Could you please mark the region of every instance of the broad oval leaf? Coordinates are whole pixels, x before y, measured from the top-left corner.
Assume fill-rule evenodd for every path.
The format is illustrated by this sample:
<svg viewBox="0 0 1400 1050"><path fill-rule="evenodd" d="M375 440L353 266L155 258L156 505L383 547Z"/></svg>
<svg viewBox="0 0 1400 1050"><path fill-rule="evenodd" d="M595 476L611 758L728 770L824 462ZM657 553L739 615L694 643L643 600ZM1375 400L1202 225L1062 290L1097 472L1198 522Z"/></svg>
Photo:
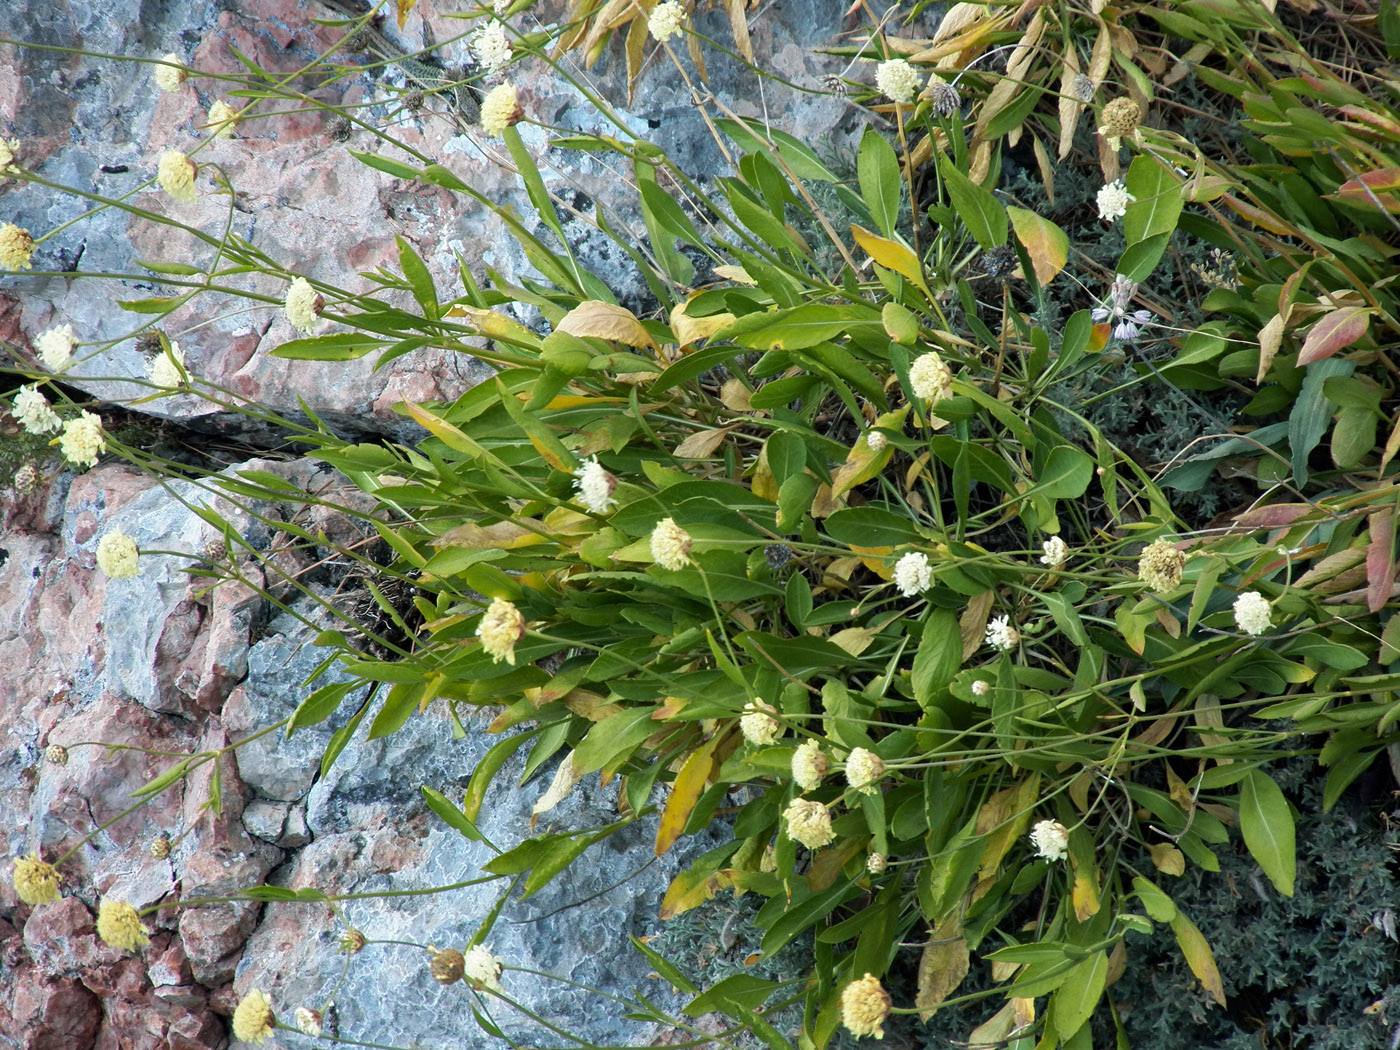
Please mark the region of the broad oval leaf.
<svg viewBox="0 0 1400 1050"><path fill-rule="evenodd" d="M1294 819L1288 803L1279 787L1268 775L1256 768L1242 781L1240 796L1240 827L1246 846L1275 887L1287 897L1293 897L1296 872L1296 848Z"/></svg>
<svg viewBox="0 0 1400 1050"><path fill-rule="evenodd" d="M1009 206L1006 210L1017 237L1029 255L1038 281L1043 286L1049 283L1065 266L1068 258L1068 237L1058 225L1028 210Z"/></svg>
<svg viewBox="0 0 1400 1050"><path fill-rule="evenodd" d="M596 300L585 300L565 315L555 327L557 331L581 337L593 337L626 344L635 347L648 347L656 345L650 334L637 318L626 308Z"/></svg>
<svg viewBox="0 0 1400 1050"><path fill-rule="evenodd" d="M1369 319L1373 311L1370 307L1346 306L1329 312L1313 324L1305 338L1298 360L1298 365L1302 367L1331 356L1360 339L1369 328Z"/></svg>
<svg viewBox="0 0 1400 1050"><path fill-rule="evenodd" d="M1101 950L1077 963L1053 994L1049 1008L1049 1020L1062 1042L1067 1042L1086 1023L1096 1007L1105 987L1108 970L1108 957L1106 951Z"/></svg>

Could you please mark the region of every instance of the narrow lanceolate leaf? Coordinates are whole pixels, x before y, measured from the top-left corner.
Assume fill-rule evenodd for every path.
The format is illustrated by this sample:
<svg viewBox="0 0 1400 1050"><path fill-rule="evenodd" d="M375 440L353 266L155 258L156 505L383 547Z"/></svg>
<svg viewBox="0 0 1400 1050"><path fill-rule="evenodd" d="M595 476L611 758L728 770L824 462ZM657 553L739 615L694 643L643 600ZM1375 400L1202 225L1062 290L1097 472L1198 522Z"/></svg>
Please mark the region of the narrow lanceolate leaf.
<svg viewBox="0 0 1400 1050"><path fill-rule="evenodd" d="M1368 515L1370 542L1367 549L1366 564L1368 582L1367 593L1368 608L1373 612L1378 612L1384 606L1390 595L1395 573L1395 512L1393 507L1386 507Z"/></svg>
<svg viewBox="0 0 1400 1050"><path fill-rule="evenodd" d="M944 920L930 935L922 954L918 971L918 986L914 1005L920 1009L920 1020L926 1023L940 1004L961 984L969 969L970 956L959 918L955 915Z"/></svg>
<svg viewBox="0 0 1400 1050"><path fill-rule="evenodd" d="M1288 897L1293 896L1296 871L1296 853L1294 820L1288 803L1279 787L1268 775L1256 768L1241 782L1240 805L1240 826L1246 846L1279 892Z"/></svg>
<svg viewBox="0 0 1400 1050"><path fill-rule="evenodd" d="M1179 908L1171 922L1171 927L1184 958L1205 989L1220 1006L1225 1007L1226 1001L1221 978L1209 945L1199 930Z"/></svg>
<svg viewBox="0 0 1400 1050"><path fill-rule="evenodd" d="M851 229L854 238L862 249L878 264L911 280L931 299L932 295L926 284L918 258L912 250L900 243L879 236L853 223Z"/></svg>
<svg viewBox="0 0 1400 1050"><path fill-rule="evenodd" d="M1298 365L1301 367L1332 356L1361 338L1367 332L1372 311L1370 307L1346 306L1329 312L1313 324L1306 336L1298 358Z"/></svg>
<svg viewBox="0 0 1400 1050"><path fill-rule="evenodd" d="M704 791L714 764L713 753L718 740L717 736L689 756L676 778L663 810L656 838L655 851L657 856L664 855L680 836L695 805Z"/></svg>
<svg viewBox="0 0 1400 1050"><path fill-rule="evenodd" d="M1049 1007L1049 1019L1062 1043L1066 1043L1086 1023L1093 1012L1104 990L1109 966L1107 952L1100 950L1077 964L1053 994Z"/></svg>

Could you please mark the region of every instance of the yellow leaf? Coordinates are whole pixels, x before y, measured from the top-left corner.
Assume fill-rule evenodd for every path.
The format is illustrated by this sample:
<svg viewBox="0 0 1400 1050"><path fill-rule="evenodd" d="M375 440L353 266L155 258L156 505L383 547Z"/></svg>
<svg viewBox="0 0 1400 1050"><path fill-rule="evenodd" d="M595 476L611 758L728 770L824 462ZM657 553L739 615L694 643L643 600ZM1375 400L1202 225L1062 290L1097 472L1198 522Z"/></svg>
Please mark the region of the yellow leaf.
<svg viewBox="0 0 1400 1050"><path fill-rule="evenodd" d="M724 4L734 36L736 48L741 56L752 66L755 62L755 58L747 26L747 17L744 0L724 0Z"/></svg>
<svg viewBox="0 0 1400 1050"><path fill-rule="evenodd" d="M830 887L840 875L848 860L865 847L859 838L845 838L838 844L826 849L822 849L813 859L807 873L808 888L812 892L819 892Z"/></svg>
<svg viewBox="0 0 1400 1050"><path fill-rule="evenodd" d="M832 635L828 640L853 656L858 656L868 648L877 633L873 628L852 627L843 629Z"/></svg>
<svg viewBox="0 0 1400 1050"><path fill-rule="evenodd" d="M503 521L484 527L471 522L454 527L431 541L436 548L457 547L480 550L496 549L507 550L544 542L545 537L512 521Z"/></svg>
<svg viewBox="0 0 1400 1050"><path fill-rule="evenodd" d="M571 794L573 789L582 778L582 774L575 771L572 751L570 751L557 768L549 788L536 802L532 809L532 816L551 810Z"/></svg>
<svg viewBox="0 0 1400 1050"><path fill-rule="evenodd" d="M933 298L924 280L921 266L915 253L905 245L879 236L852 223L851 228L852 235L863 250L877 263L906 277L922 290L929 299Z"/></svg>
<svg viewBox="0 0 1400 1050"><path fill-rule="evenodd" d="M1179 776L1169 763L1164 762L1165 774L1169 797L1185 813L1189 814L1195 807L1195 801L1192 790Z"/></svg>
<svg viewBox="0 0 1400 1050"><path fill-rule="evenodd" d="M1057 156L1060 161L1064 161L1068 156L1072 148L1074 135L1084 104L1075 91L1075 82L1080 74L1080 69L1077 51L1072 48L1066 48L1061 52L1062 74L1058 106L1060 125L1060 133Z"/></svg>
<svg viewBox="0 0 1400 1050"><path fill-rule="evenodd" d="M979 811L976 820L976 833L986 836L980 863L979 878L987 881L995 874L1001 861L1024 832L1029 823L1030 811L1037 797L1040 775L1036 773L992 795Z"/></svg>
<svg viewBox="0 0 1400 1050"><path fill-rule="evenodd" d="M1221 1007L1227 1004L1220 975L1208 942L1184 913L1178 909L1176 917L1172 919L1171 926L1184 958L1205 989Z"/></svg>
<svg viewBox="0 0 1400 1050"><path fill-rule="evenodd" d="M829 484L821 483L812 502L811 513L815 519L828 516L836 511L844 508L847 504L847 500L843 497L835 496Z"/></svg>
<svg viewBox="0 0 1400 1050"><path fill-rule="evenodd" d="M1179 877L1185 873L1185 858L1179 849L1169 843L1159 843L1148 846L1150 858L1157 869L1165 874Z"/></svg>
<svg viewBox="0 0 1400 1050"><path fill-rule="evenodd" d="M404 28L407 17L414 7L416 6L417 0L397 0L397 24L400 31Z"/></svg>
<svg viewBox="0 0 1400 1050"><path fill-rule="evenodd" d="M495 456L490 456L484 448L458 428L411 401L405 400L403 404L405 409L412 418L451 448L469 455L495 460Z"/></svg>
<svg viewBox="0 0 1400 1050"><path fill-rule="evenodd" d="M752 493L760 498L771 501L776 502L779 496L780 487L768 461L768 451L766 443L755 465L754 472L750 481L750 488Z"/></svg>
<svg viewBox="0 0 1400 1050"><path fill-rule="evenodd" d="M595 300L585 300L567 314L554 328L558 331L580 337L593 337L622 343L634 347L654 347L655 343L648 331L632 313L624 307Z"/></svg>
<svg viewBox="0 0 1400 1050"><path fill-rule="evenodd" d="M1280 314L1275 314L1259 332L1260 356L1256 377L1256 385L1262 383L1280 346L1284 327L1284 317Z"/></svg>
<svg viewBox="0 0 1400 1050"><path fill-rule="evenodd" d="M676 306L669 315L669 323L678 345L684 347L702 339L706 339L734 322L734 315L730 313L718 313L703 317L692 317L685 311L693 295L687 301Z"/></svg>
<svg viewBox="0 0 1400 1050"><path fill-rule="evenodd" d="M664 807L657 833L654 853L658 856L664 855L681 835L693 809L705 788L714 764L714 750L719 737L712 737L710 741L691 754L676 777Z"/></svg>
<svg viewBox="0 0 1400 1050"><path fill-rule="evenodd" d="M748 286L756 286L756 282L741 265L724 264L713 268L713 272L717 276L730 281Z"/></svg>
<svg viewBox="0 0 1400 1050"><path fill-rule="evenodd" d="M691 909L712 898L719 887L719 881L714 872L710 870L686 870L677 874L665 893L659 913L662 920L668 920Z"/></svg>
<svg viewBox="0 0 1400 1050"><path fill-rule="evenodd" d="M946 919L931 933L922 953L918 970L918 983L915 1005L920 1011L920 1020L926 1023L943 1001L961 984L969 969L970 956L959 918L955 915Z"/></svg>
<svg viewBox="0 0 1400 1050"><path fill-rule="evenodd" d="M701 431L691 434L676 447L674 454L677 458L701 459L710 457L734 428L735 425Z"/></svg>
<svg viewBox="0 0 1400 1050"><path fill-rule="evenodd" d="M967 608L960 619L960 633L963 645L963 661L969 660L981 647L985 638L985 631L995 599L995 593L990 590L974 596L969 600Z"/></svg>
<svg viewBox="0 0 1400 1050"><path fill-rule="evenodd" d="M1068 256L1068 238L1064 231L1054 223L1026 209L1008 206L1007 211L1017 237L1026 249L1031 259L1037 279L1042 286L1047 285L1065 266Z"/></svg>
<svg viewBox="0 0 1400 1050"><path fill-rule="evenodd" d="M1082 922L1096 914L1100 908L1100 904L1095 871L1091 868L1083 871L1076 871L1072 891L1072 901L1077 919Z"/></svg>
<svg viewBox="0 0 1400 1050"><path fill-rule="evenodd" d="M752 391L740 380L736 378L731 378L724 383L721 389L720 397L721 403L732 411L739 412L748 412L753 411L751 403Z"/></svg>
<svg viewBox="0 0 1400 1050"><path fill-rule="evenodd" d="M504 315L492 310L460 305L455 305L445 313L448 318L466 317L482 336L489 339L514 342L536 347L541 343L541 338L523 325Z"/></svg>

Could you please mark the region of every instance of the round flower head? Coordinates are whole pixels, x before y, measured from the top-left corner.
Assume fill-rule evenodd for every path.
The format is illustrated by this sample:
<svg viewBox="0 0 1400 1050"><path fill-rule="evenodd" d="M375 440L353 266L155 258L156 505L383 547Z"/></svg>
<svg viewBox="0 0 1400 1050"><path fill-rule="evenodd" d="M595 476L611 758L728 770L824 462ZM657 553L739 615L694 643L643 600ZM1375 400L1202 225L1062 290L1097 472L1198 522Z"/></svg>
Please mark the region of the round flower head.
<svg viewBox="0 0 1400 1050"><path fill-rule="evenodd" d="M1042 544L1044 553L1040 559L1041 563L1051 568L1057 568L1065 562L1069 555L1069 548L1063 539L1058 536L1054 536Z"/></svg>
<svg viewBox="0 0 1400 1050"><path fill-rule="evenodd" d="M149 847L148 852L154 859L161 860L167 859L171 853L171 841L167 836L161 835L153 839Z"/></svg>
<svg viewBox="0 0 1400 1050"><path fill-rule="evenodd" d="M37 337L34 345L46 367L55 372L63 371L69 364L76 341L73 329L69 323L46 330Z"/></svg>
<svg viewBox="0 0 1400 1050"><path fill-rule="evenodd" d="M15 397L12 409L14 417L28 433L39 435L59 430L62 424L60 418L52 409L47 399L32 385L21 386Z"/></svg>
<svg viewBox="0 0 1400 1050"><path fill-rule="evenodd" d="M308 1007L297 1007L294 1016L295 1024L298 1030L305 1034L314 1038L319 1038L323 1033L323 1018L321 1013Z"/></svg>
<svg viewBox="0 0 1400 1050"><path fill-rule="evenodd" d="M1140 559L1138 576L1153 592L1162 593L1170 591L1180 583L1185 562L1185 555L1166 539L1157 539L1143 551Z"/></svg>
<svg viewBox="0 0 1400 1050"><path fill-rule="evenodd" d="M747 702L744 709L746 713L740 719L740 728L745 739L751 744L758 746L770 745L783 734L785 730L782 724L771 715L778 713L775 708L761 700Z"/></svg>
<svg viewBox="0 0 1400 1050"><path fill-rule="evenodd" d="M692 543L690 535L675 523L672 518L668 517L657 523L650 537L650 550L655 563L669 570L679 570L690 564L689 553Z"/></svg>
<svg viewBox="0 0 1400 1050"><path fill-rule="evenodd" d="M617 486L617 479L598 463L595 455L577 468L574 486L579 495L578 501L591 512L597 514L605 514L617 501L613 496Z"/></svg>
<svg viewBox="0 0 1400 1050"><path fill-rule="evenodd" d="M160 59L160 64L155 65L153 71L153 78L158 87L164 92L175 92L179 90L183 82L188 78L189 72L182 64L178 55L174 53L168 53Z"/></svg>
<svg viewBox="0 0 1400 1050"><path fill-rule="evenodd" d="M1004 615L993 619L986 626L985 637L986 643L993 648L1002 651L1009 651L1017 645L1020 637L1016 628L1010 624L1009 617Z"/></svg>
<svg viewBox="0 0 1400 1050"><path fill-rule="evenodd" d="M918 72L904 59L893 59L879 64L876 70L876 84L880 91L896 103L909 103L919 89L921 78Z"/></svg>
<svg viewBox="0 0 1400 1050"><path fill-rule="evenodd" d="M1111 222L1126 215L1127 206L1135 199L1126 191L1122 178L1104 185L1097 193L1097 203L1100 220Z"/></svg>
<svg viewBox="0 0 1400 1050"><path fill-rule="evenodd" d="M118 530L112 530L103 535L97 546L96 559L99 569L107 576L115 579L132 578L139 574L139 552L135 540Z"/></svg>
<svg viewBox="0 0 1400 1050"><path fill-rule="evenodd" d="M471 42L471 48L476 55L479 63L488 74L498 73L509 65L512 55L512 47L504 25L497 21L492 21L479 29L474 35Z"/></svg>
<svg viewBox="0 0 1400 1050"><path fill-rule="evenodd" d="M12 485L16 492L22 495L31 492L38 487L40 480L39 473L33 463L26 462L19 467L13 478Z"/></svg>
<svg viewBox="0 0 1400 1050"><path fill-rule="evenodd" d="M1249 591L1239 594L1233 605L1234 616L1237 625L1241 631L1254 636L1262 635L1272 628L1271 613L1271 603L1258 592Z"/></svg>
<svg viewBox="0 0 1400 1050"><path fill-rule="evenodd" d="M41 860L36 853L27 857L16 860L12 876L13 885L21 901L32 906L37 906L56 900L60 897L58 872L53 866Z"/></svg>
<svg viewBox="0 0 1400 1050"><path fill-rule="evenodd" d="M240 113L223 100L219 99L214 102L209 109L206 127L214 138L221 139L229 139L233 137L235 125L240 117Z"/></svg>
<svg viewBox="0 0 1400 1050"><path fill-rule="evenodd" d="M523 616L511 602L500 598L494 598L483 617L476 633L481 640L483 649L491 655L495 664L504 659L510 665L515 665L514 645L525 635L526 626Z"/></svg>
<svg viewBox="0 0 1400 1050"><path fill-rule="evenodd" d="M69 755L67 748L57 744L50 744L45 749L45 759L52 764L60 766L66 765L68 761Z"/></svg>
<svg viewBox="0 0 1400 1050"><path fill-rule="evenodd" d="M1120 148L1122 138L1132 135L1137 130L1141 117L1141 110L1137 102L1125 95L1106 103L1101 115L1102 124L1098 129L1098 133L1105 137L1111 150Z"/></svg>
<svg viewBox="0 0 1400 1050"><path fill-rule="evenodd" d="M803 791L811 791L818 787L829 769L829 760L815 740L807 740L793 753L791 767L794 780Z"/></svg>
<svg viewBox="0 0 1400 1050"><path fill-rule="evenodd" d="M288 288L284 303L285 312L289 321L295 328L308 333L314 328L324 306L324 299L304 277L297 277Z"/></svg>
<svg viewBox="0 0 1400 1050"><path fill-rule="evenodd" d="M0 226L0 268L17 271L32 268L30 257L34 248L34 241L28 231L11 223L7 222Z"/></svg>
<svg viewBox="0 0 1400 1050"><path fill-rule="evenodd" d="M890 1012L892 1000L877 978L867 972L861 979L851 982L841 993L842 1024L856 1037L873 1036L879 1039L884 1039L883 1022Z"/></svg>
<svg viewBox="0 0 1400 1050"><path fill-rule="evenodd" d="M866 432L866 443L869 450L876 453L884 450L887 446L888 440L885 434L881 431L872 429Z"/></svg>
<svg viewBox="0 0 1400 1050"><path fill-rule="evenodd" d="M784 813L788 835L794 840L811 849L817 849L832 842L834 838L830 813L827 807L819 802L803 799L795 799L789 804Z"/></svg>
<svg viewBox="0 0 1400 1050"><path fill-rule="evenodd" d="M11 173L17 171L16 157L20 148L20 142L18 138L5 139L0 136L0 172Z"/></svg>
<svg viewBox="0 0 1400 1050"><path fill-rule="evenodd" d="M989 694L991 686L989 682L982 679L978 679L973 682L970 687L972 694L979 698L985 697Z"/></svg>
<svg viewBox="0 0 1400 1050"><path fill-rule="evenodd" d="M363 949L367 942L367 938L360 930L351 928L340 938L338 951L350 955L358 954Z"/></svg>
<svg viewBox="0 0 1400 1050"><path fill-rule="evenodd" d="M930 352L922 355L912 363L909 374L912 390L916 396L932 404L952 396L951 391L952 375L950 370L939 354Z"/></svg>
<svg viewBox="0 0 1400 1050"><path fill-rule="evenodd" d="M1068 853L1068 830L1057 821L1046 819L1038 822L1031 831L1030 837L1038 856L1053 862L1063 859Z"/></svg>
<svg viewBox="0 0 1400 1050"><path fill-rule="evenodd" d="M161 154L158 165L158 181L163 190L174 200L192 204L196 199L195 180L197 168L194 162L182 152L177 150L167 150Z"/></svg>
<svg viewBox="0 0 1400 1050"><path fill-rule="evenodd" d="M439 983L445 985L453 984L463 976L464 970L464 957L462 953L454 949L436 950L430 946L429 970L432 977Z"/></svg>
<svg viewBox="0 0 1400 1050"><path fill-rule="evenodd" d="M503 970L502 960L493 954L489 946L475 945L468 949L464 957L463 971L467 979L475 985L491 989L498 992L503 991L499 978Z"/></svg>
<svg viewBox="0 0 1400 1050"><path fill-rule="evenodd" d="M877 786L884 773L884 763L877 755L867 749L855 748L848 757L846 763L846 777L849 785L855 790L864 794L877 794Z"/></svg>
<svg viewBox="0 0 1400 1050"><path fill-rule="evenodd" d="M509 127L519 122L524 115L518 101L516 89L509 83L502 83L494 88L488 93L481 106L480 121L483 131L492 136L500 136Z"/></svg>
<svg viewBox="0 0 1400 1050"><path fill-rule="evenodd" d="M148 375L152 383L160 387L172 389L177 388L185 382L182 370L185 363L185 356L176 342L170 341L168 353L163 351L150 361Z"/></svg>
<svg viewBox="0 0 1400 1050"><path fill-rule="evenodd" d="M106 447L100 416L83 410L78 418L69 420L65 423L59 440L61 452L67 460L75 465L90 467L96 465L99 454L105 451Z"/></svg>
<svg viewBox="0 0 1400 1050"><path fill-rule="evenodd" d="M98 936L109 946L122 950L134 952L149 943L148 931L142 924L134 907L126 901L102 899L96 924Z"/></svg>
<svg viewBox="0 0 1400 1050"><path fill-rule="evenodd" d="M894 581L901 594L906 597L914 596L929 587L932 577L930 562L927 556L920 552L907 552L897 561L894 571Z"/></svg>
<svg viewBox="0 0 1400 1050"><path fill-rule="evenodd" d="M682 4L673 0L666 0L654 8L648 18L648 32L658 42L664 42L674 36L682 33L685 19L685 12Z"/></svg>
<svg viewBox="0 0 1400 1050"><path fill-rule="evenodd" d="M232 1021L232 1031L235 1038L253 1044L262 1044L275 1029L277 1024L268 995L256 988L252 988L236 1006Z"/></svg>
<svg viewBox="0 0 1400 1050"><path fill-rule="evenodd" d="M866 867L867 871L873 875L878 875L883 873L887 867L887 859L886 855L878 852L872 852L867 856Z"/></svg>

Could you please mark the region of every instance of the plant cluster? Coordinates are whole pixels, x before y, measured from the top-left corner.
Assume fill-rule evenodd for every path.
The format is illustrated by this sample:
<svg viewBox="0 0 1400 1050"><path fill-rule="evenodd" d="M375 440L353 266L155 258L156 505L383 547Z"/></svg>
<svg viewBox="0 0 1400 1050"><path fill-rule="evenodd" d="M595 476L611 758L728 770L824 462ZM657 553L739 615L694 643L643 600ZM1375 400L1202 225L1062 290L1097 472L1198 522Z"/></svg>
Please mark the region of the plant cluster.
<svg viewBox="0 0 1400 1050"><path fill-rule="evenodd" d="M756 962L809 945L802 972L745 967L705 985L650 945L639 945L696 1016L721 1011L773 1050L883 1035L886 1027L995 997L1003 1004L966 1036L975 1044L1089 1047L1096 1022L1130 1036L1115 1004L1142 944L1173 945L1211 1011L1238 986L1216 959L1245 950L1197 889L1201 872L1233 871L1269 901L1301 894L1298 813L1326 809L1400 737L1393 602L1397 435L1378 428L1394 404L1389 263L1400 243L1397 104L1378 80L1314 59L1264 6L955 4L929 40L901 36L889 13L848 56L870 74L854 88L873 114L847 178L793 134L727 113L711 118L734 171L704 186L619 121L618 134L560 133L553 146L602 154L631 177L648 241L614 238L645 280L657 308L633 311L578 259L519 124L529 120L507 78L485 98L481 127L504 145L535 210L532 225L412 150L347 151L360 164L458 193L499 214L536 273L471 272L444 298L423 259L400 238L397 270L363 275L414 308L292 275L235 235L203 235L212 263L145 263L187 291L124 305L156 320L211 286L233 295L249 269L285 279L287 317L303 334L274 351L289 360L393 359L430 344L491 360L498 373L449 404L402 404L426 435L416 445L349 443L315 420L288 433L373 500L373 511L347 508L393 550L381 560L347 547L394 632L324 631L317 641L347 679L311 690L282 727L290 734L354 707L321 760L329 768L353 734L387 737L429 706L493 709L496 743L459 799L422 785L428 807L471 839L487 788L507 758L524 749L528 773L556 768L541 814L590 774L617 786L619 821L578 834L544 831L501 850L483 871L531 895L622 826L655 815L657 856L720 820L731 833L672 882L660 917L679 918L723 892L753 900ZM1078 245L1062 225L1005 190L1002 175L1015 149L1033 162L1049 201L1058 162L1076 165L1118 255L1086 288L1066 274ZM704 75L688 4L580 3L555 48L597 58L617 34L634 76L650 39L689 77L669 41L682 33ZM1230 395L1209 400L1169 463L1133 447L1075 392L1165 400L1246 388L1258 384L1236 425ZM104 437L98 412L37 392L53 375L35 367L14 399L15 418L80 467L114 452L155 471L178 469ZM1167 91L1192 76L1240 111L1243 158L1184 135ZM465 949L432 950L432 977L505 996L488 920ZM1226 523L1185 523L1164 484L1193 491L1225 466L1248 487ZM543 41L512 28L519 1L476 14L496 75L546 54ZM149 385L229 401L194 375L163 333ZM233 499L287 500L279 478L250 470L204 481ZM281 1023L257 990L235 1014L235 1033L257 1043ZM195 156L162 157L159 182L177 202L202 185ZM52 865L21 859L15 884L29 904L57 895ZM141 571L130 539L104 536L98 563L117 579ZM236 125L240 131L287 86L252 75ZM139 948L140 916L103 904L108 943ZM1204 303L1173 307L1157 273L1209 283ZM27 265L35 241L0 228L0 263ZM1308 789L1277 761L1314 753L1325 774ZM1367 44L1389 58L1400 32L1391 11ZM741 4L726 4L738 54L753 62ZM147 788L159 791L212 756L188 756ZM230 553L262 556L211 511ZM212 586L238 572L232 561L197 564ZM313 899L274 887L248 888L257 900ZM634 1016L676 1022L642 998ZM31 179L16 143L11 177ZM399 580L397 601L371 581Z"/></svg>

